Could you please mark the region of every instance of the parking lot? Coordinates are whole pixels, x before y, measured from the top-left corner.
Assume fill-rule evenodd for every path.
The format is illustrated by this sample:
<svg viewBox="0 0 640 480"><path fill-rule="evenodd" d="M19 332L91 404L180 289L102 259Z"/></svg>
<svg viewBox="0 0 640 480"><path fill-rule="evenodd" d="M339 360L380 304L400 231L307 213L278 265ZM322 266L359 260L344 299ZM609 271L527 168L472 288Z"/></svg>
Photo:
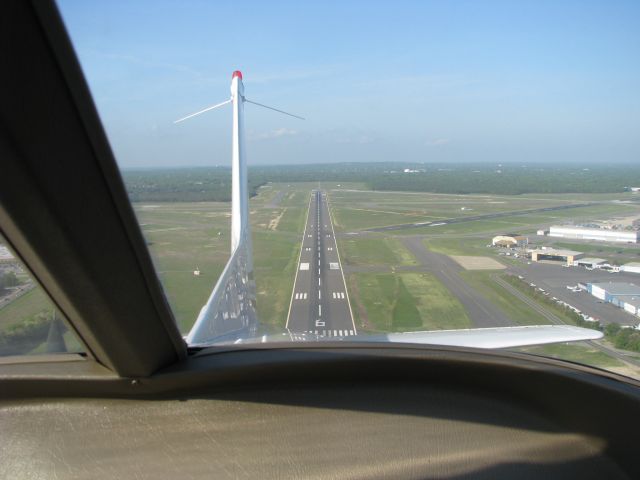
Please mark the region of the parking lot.
<svg viewBox="0 0 640 480"><path fill-rule="evenodd" d="M563 267L559 264L539 263L533 263L529 265L524 261L516 266L509 267L509 272L523 276L525 281L535 284L553 296L573 306L586 314L591 316L605 324L613 322L625 325L636 325L640 322L639 318L611 304L604 303L586 292L571 292L566 286L574 286L580 283L615 282L625 282L640 285L640 275L627 273L611 273L600 270L587 270L582 267Z"/></svg>

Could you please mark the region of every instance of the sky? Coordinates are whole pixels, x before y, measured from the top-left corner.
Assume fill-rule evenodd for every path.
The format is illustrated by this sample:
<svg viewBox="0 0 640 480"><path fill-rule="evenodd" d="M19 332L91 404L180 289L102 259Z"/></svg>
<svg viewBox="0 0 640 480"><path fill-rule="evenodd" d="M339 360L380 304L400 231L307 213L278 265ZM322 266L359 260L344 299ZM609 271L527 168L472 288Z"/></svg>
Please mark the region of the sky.
<svg viewBox="0 0 640 480"><path fill-rule="evenodd" d="M640 1L324 1L320 2L133 1L58 0L60 8L118 162L123 168L230 165L231 108L221 108L176 125L173 120L228 98L232 71L243 71L246 98L306 117L304 121L246 104L247 157L250 165L363 161L450 162L640 163Z"/></svg>

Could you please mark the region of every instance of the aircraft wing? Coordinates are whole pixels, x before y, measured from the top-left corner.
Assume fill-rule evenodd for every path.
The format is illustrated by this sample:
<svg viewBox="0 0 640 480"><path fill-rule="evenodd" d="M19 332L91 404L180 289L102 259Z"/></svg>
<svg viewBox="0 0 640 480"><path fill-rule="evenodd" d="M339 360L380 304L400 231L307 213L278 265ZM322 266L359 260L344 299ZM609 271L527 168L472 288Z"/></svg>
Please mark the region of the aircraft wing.
<svg viewBox="0 0 640 480"><path fill-rule="evenodd" d="M391 333L383 335L388 341L393 342L412 343L493 349L544 344L592 340L603 338L603 333L597 330L590 329L567 325L534 325L530 326L504 327L472 329L396 333Z"/></svg>
<svg viewBox="0 0 640 480"><path fill-rule="evenodd" d="M330 341L404 343L492 349L507 348L556 343L596 340L603 337L603 333L597 330L567 325L535 325L527 326L448 330L423 331L379 334L364 334L344 336L339 334L330 336L318 335L310 333L299 333L289 332L238 339L234 341L218 341L217 344L248 344L282 342Z"/></svg>

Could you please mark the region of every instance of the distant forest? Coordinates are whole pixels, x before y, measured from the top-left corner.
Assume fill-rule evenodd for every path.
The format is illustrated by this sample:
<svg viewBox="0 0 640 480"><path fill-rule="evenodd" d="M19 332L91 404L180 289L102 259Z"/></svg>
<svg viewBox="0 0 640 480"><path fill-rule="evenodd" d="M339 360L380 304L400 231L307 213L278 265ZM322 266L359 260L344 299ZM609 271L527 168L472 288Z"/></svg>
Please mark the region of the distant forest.
<svg viewBox="0 0 640 480"><path fill-rule="evenodd" d="M271 166L257 166L249 168L249 189L251 196L255 195L257 188L269 182L363 182L369 189L383 191L408 191L456 194L491 194L514 195L533 193L610 193L621 192L630 187L640 187L640 165L578 166L532 165L442 164L388 163L344 163L330 164ZM231 169L222 167L130 170L122 172L131 201L229 201L231 189Z"/></svg>
<svg viewBox="0 0 640 480"><path fill-rule="evenodd" d="M153 169L123 171L123 176L127 191L132 202L146 202L150 201L165 202L220 201L231 201L231 169L222 167L203 167L195 168ZM255 176L250 175L249 184L249 196L254 196L258 187L266 182L260 180L256 181Z"/></svg>

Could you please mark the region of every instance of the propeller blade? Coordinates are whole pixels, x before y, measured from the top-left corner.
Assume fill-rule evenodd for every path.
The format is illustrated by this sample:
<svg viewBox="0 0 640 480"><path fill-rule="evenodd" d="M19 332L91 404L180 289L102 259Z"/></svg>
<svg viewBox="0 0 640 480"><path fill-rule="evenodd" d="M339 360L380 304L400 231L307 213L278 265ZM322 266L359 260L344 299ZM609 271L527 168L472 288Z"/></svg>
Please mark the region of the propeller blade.
<svg viewBox="0 0 640 480"><path fill-rule="evenodd" d="M244 97L244 101L254 104L258 106L276 111L302 120L305 120L305 118L284 111L271 107L252 101L245 98Z"/></svg>
<svg viewBox="0 0 640 480"><path fill-rule="evenodd" d="M220 107L229 103L231 103L231 99L228 100L220 103L206 108L200 111L190 114L175 121L172 123L176 124L183 121L188 119L206 112L213 109Z"/></svg>

